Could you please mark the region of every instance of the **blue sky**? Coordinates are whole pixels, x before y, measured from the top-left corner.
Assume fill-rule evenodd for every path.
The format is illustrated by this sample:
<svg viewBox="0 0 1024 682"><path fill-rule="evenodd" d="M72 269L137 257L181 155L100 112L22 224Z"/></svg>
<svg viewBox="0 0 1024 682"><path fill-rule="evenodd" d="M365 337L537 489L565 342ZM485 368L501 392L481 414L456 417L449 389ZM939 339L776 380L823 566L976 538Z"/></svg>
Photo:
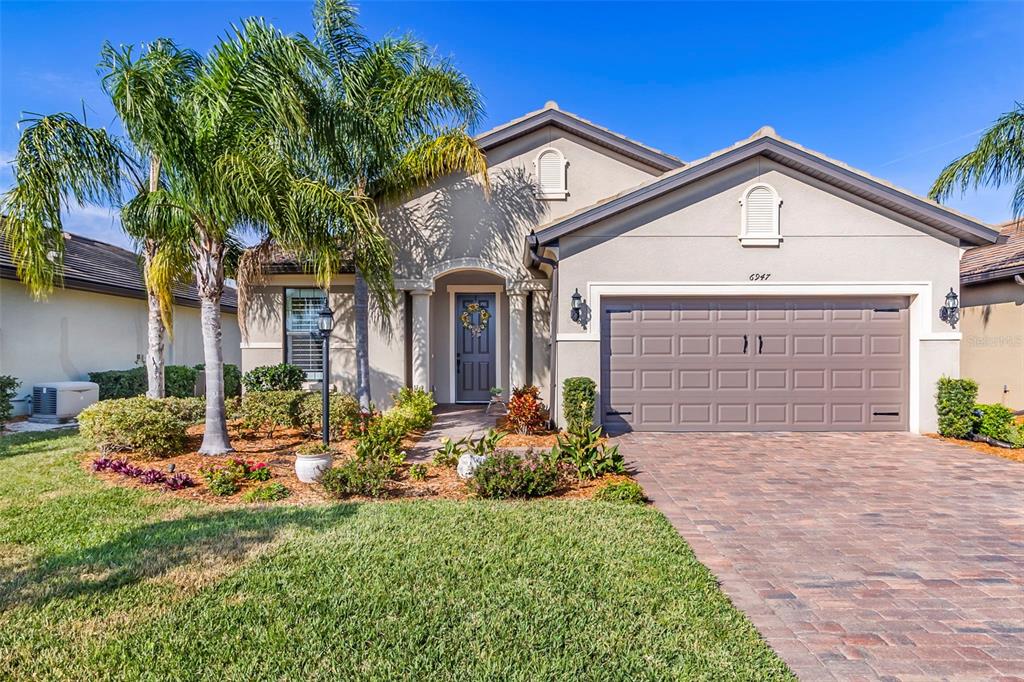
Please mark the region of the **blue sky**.
<svg viewBox="0 0 1024 682"><path fill-rule="evenodd" d="M1024 59L1019 58L1024 30L1024 3L704 3L376 2L360 4L361 19L371 36L411 31L451 58L479 87L487 103L483 130L542 106L546 100L623 134L688 160L731 144L768 123L784 136L923 195L945 163L970 149L982 129L1024 97ZM0 6L0 188L10 186L9 162L18 141L17 123L23 112L85 111L93 125L109 125L114 115L99 88L95 67L102 42L137 43L164 36L203 52L232 20L261 14L286 31L309 32L309 2L3 2ZM950 204L991 223L1008 219L1010 190L982 190ZM73 209L66 229L125 244L107 210Z"/></svg>

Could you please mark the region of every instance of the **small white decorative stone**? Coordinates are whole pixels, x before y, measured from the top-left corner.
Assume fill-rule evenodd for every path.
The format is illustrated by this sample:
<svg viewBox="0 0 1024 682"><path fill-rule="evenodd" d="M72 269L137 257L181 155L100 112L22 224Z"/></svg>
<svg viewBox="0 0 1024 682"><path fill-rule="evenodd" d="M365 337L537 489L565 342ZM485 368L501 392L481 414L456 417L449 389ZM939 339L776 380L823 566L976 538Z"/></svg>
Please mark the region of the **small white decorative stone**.
<svg viewBox="0 0 1024 682"><path fill-rule="evenodd" d="M457 468L457 473L460 478L467 479L473 477L476 469L486 460L485 456L474 455L466 453L459 457Z"/></svg>

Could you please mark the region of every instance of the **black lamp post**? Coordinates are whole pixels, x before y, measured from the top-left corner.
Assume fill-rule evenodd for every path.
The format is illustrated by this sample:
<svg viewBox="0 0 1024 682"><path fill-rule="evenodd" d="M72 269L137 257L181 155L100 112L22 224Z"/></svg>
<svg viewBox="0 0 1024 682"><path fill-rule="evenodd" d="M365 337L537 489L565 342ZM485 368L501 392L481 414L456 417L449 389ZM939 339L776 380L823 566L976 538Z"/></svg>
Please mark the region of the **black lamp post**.
<svg viewBox="0 0 1024 682"><path fill-rule="evenodd" d="M952 287L945 297L945 305L939 309L939 314L940 320L949 324L951 328L955 329L960 317L958 301L958 296Z"/></svg>
<svg viewBox="0 0 1024 682"><path fill-rule="evenodd" d="M329 420L329 393L330 361L329 357L330 347L330 337L334 325L333 312L330 308L325 297L324 304L318 315L317 325L318 329L314 334L321 340L322 348L322 441L325 446L329 444L330 425Z"/></svg>

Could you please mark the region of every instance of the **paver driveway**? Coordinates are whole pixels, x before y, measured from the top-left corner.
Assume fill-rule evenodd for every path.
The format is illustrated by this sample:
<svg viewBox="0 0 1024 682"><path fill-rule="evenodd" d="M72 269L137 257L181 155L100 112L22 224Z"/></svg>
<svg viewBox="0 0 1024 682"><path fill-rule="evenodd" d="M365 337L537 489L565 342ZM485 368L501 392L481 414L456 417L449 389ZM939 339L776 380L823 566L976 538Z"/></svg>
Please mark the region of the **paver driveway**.
<svg viewBox="0 0 1024 682"><path fill-rule="evenodd" d="M699 558L717 575L734 603L748 614L764 636L802 679L983 679L1024 677L1024 465L925 437L906 434L785 434L628 434L617 439L649 495L691 545Z"/></svg>

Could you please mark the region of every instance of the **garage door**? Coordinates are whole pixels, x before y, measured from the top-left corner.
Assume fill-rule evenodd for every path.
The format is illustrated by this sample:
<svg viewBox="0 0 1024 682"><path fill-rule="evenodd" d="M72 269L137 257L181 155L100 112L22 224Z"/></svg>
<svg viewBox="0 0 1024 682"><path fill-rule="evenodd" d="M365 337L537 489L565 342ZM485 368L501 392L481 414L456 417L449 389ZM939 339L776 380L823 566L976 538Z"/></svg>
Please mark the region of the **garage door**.
<svg viewBox="0 0 1024 682"><path fill-rule="evenodd" d="M906 430L908 426L908 301L904 299L659 299L607 299L602 306L602 408L605 426L612 431L843 431Z"/></svg>

